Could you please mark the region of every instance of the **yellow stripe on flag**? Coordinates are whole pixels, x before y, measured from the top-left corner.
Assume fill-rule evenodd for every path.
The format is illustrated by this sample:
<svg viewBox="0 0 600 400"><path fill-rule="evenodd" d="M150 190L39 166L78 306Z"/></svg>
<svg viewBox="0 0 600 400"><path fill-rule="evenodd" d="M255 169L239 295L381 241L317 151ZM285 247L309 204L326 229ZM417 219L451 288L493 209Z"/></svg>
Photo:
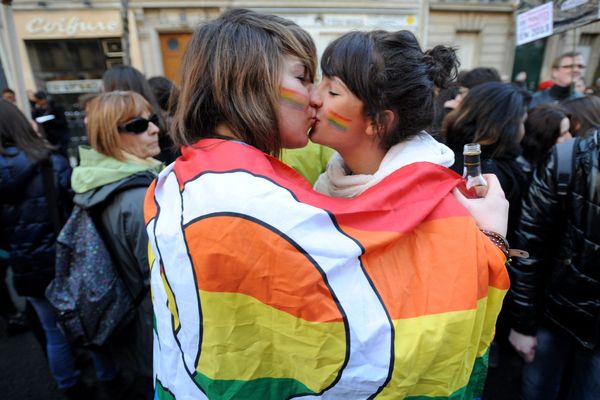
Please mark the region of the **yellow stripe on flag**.
<svg viewBox="0 0 600 400"><path fill-rule="evenodd" d="M172 315L173 321L173 328L175 332L179 329L180 325L179 315L173 292L167 281L165 276L164 271L161 270L161 275L163 286L164 286L167 298L167 307Z"/></svg>
<svg viewBox="0 0 600 400"><path fill-rule="evenodd" d="M476 359L486 352L493 338L495 319L488 316L497 314L488 310L498 310L507 291L489 288L488 297L478 300L476 310L458 311L392 321L395 328L395 349L396 365L393 371L391 380L376 399L396 399L411 396L446 397L467 385ZM487 319L482 324L482 318Z"/></svg>
<svg viewBox="0 0 600 400"><path fill-rule="evenodd" d="M342 322L312 322L296 317L260 302L254 298L243 294L200 291L202 306L202 349L197 370L211 379L246 381L259 378L289 378L297 380L313 391L318 392L332 384L345 360L346 347L344 326Z"/></svg>

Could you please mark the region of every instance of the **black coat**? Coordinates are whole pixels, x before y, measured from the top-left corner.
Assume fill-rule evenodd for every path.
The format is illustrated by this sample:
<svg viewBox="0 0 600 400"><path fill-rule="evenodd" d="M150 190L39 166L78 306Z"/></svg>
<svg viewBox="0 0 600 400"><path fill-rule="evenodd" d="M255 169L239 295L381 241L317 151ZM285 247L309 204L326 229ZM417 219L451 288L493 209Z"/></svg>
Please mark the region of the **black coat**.
<svg viewBox="0 0 600 400"><path fill-rule="evenodd" d="M24 152L14 147L7 147L4 154L0 155L0 247L7 249L10 253L9 264L13 267L15 288L20 295L26 296L43 297L46 286L54 276L56 234L50 215L48 203L43 184L40 162L30 160ZM70 181L71 169L66 159L60 155L54 154L50 157L55 178L61 217L66 217L71 206Z"/></svg>
<svg viewBox="0 0 600 400"><path fill-rule="evenodd" d="M498 179L510 206L509 211L507 238L511 246L514 239L514 232L517 228L521 212L521 202L523 193L525 192L529 181L529 177L522 169L517 159L520 154L516 150L500 157L491 157L483 151L481 158L481 168L483 174L495 174ZM462 149L453 149L455 153L455 163L451 168L459 174L463 174L463 158Z"/></svg>
<svg viewBox="0 0 600 400"><path fill-rule="evenodd" d="M556 160L554 153L550 154L543 165L536 169L528 193L524 196L520 224L517 230L514 246L529 251L530 259L515 259L510 267L511 279L511 289L509 293L509 303L514 328L517 332L534 335L539 322L543 321L551 323L563 329L589 348L597 348L600 341L600 183L599 164L600 150L593 137L580 141L576 149L575 164L571 186L567 195L563 200L557 193L554 169Z"/></svg>

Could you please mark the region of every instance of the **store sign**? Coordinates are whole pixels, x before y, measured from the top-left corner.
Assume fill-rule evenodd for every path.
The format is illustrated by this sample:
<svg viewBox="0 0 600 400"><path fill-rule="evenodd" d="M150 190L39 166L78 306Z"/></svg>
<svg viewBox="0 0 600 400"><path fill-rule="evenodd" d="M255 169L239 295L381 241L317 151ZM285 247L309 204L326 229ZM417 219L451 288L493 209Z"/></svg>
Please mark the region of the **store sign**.
<svg viewBox="0 0 600 400"><path fill-rule="evenodd" d="M69 18L64 17L56 19L47 19L43 17L36 17L26 22L25 27L26 32L30 34L62 34L70 36L75 36L81 34L90 34L111 33L118 34L120 30L120 25L118 20L100 21L86 21L77 16L73 16Z"/></svg>
<svg viewBox="0 0 600 400"><path fill-rule="evenodd" d="M322 15L312 14L297 15L291 14L280 14L284 17L293 21L304 28L311 29L330 28L347 30L352 29L404 29L417 26L417 19L415 15L402 15L396 14L386 15L370 14L366 15L356 14L328 14Z"/></svg>
<svg viewBox="0 0 600 400"><path fill-rule="evenodd" d="M521 14L517 15L517 45L521 45L532 41L552 35L553 31L553 2L548 2L548 3L541 5Z"/></svg>
<svg viewBox="0 0 600 400"><path fill-rule="evenodd" d="M88 80L70 80L48 81L46 82L46 86L48 93L53 94L76 93L96 93L102 90L102 79L90 79Z"/></svg>

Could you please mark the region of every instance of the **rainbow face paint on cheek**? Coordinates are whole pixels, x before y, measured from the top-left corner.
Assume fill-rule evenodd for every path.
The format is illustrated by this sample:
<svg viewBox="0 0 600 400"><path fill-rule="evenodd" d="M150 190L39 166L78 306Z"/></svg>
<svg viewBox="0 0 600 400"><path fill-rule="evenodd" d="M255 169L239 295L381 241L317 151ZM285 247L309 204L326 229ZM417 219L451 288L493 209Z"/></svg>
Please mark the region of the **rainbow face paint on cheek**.
<svg viewBox="0 0 600 400"><path fill-rule="evenodd" d="M298 110L303 110L307 107L308 103L308 96L296 91L282 86L280 89L281 100L283 104L291 108Z"/></svg>
<svg viewBox="0 0 600 400"><path fill-rule="evenodd" d="M348 128L349 124L351 123L351 119L342 116L334 112L335 111L328 110L326 116L328 124L335 129L340 132L345 132Z"/></svg>

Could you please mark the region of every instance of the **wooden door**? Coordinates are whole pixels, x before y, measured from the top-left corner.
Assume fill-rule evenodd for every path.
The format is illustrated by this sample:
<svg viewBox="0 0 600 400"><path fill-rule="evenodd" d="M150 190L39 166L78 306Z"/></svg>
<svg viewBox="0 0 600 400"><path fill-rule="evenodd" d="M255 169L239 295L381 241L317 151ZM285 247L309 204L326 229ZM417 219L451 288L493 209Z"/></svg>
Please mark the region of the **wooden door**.
<svg viewBox="0 0 600 400"><path fill-rule="evenodd" d="M178 85L180 84L180 73L181 61L186 48L192 34L188 32L183 33L163 33L159 34L162 58L165 76L174 82Z"/></svg>

